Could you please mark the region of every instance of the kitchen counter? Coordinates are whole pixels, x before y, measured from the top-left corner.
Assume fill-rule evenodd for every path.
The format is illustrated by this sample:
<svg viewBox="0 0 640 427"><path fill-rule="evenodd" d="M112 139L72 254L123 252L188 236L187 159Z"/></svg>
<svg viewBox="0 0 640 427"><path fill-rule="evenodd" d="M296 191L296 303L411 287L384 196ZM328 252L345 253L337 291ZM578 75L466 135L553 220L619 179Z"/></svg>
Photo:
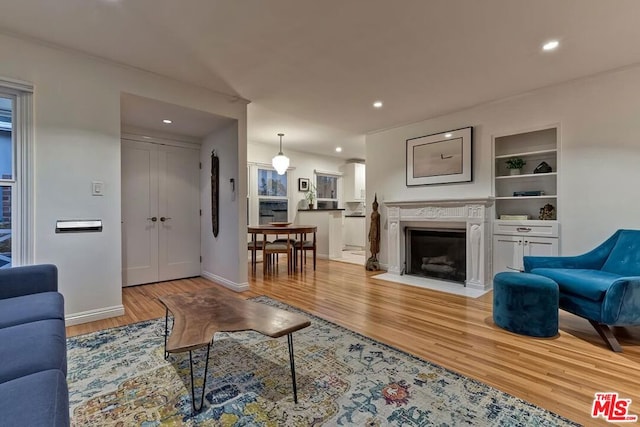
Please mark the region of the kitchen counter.
<svg viewBox="0 0 640 427"><path fill-rule="evenodd" d="M317 226L317 257L327 259L338 259L342 257L343 239L343 231L344 209L299 209L296 216L295 222L298 224L308 224Z"/></svg>

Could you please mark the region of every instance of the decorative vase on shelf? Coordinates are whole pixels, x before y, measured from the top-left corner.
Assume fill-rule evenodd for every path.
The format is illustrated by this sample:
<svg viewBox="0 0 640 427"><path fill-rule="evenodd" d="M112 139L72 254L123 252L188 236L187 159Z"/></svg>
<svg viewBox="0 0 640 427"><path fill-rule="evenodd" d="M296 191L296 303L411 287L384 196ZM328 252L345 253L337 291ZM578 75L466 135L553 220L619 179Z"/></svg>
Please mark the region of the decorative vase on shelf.
<svg viewBox="0 0 640 427"><path fill-rule="evenodd" d="M521 171L521 169L509 169L510 173L511 176L518 175L520 175Z"/></svg>
<svg viewBox="0 0 640 427"><path fill-rule="evenodd" d="M311 203L309 204L308 205L309 210L312 210L314 208L314 204Z"/></svg>

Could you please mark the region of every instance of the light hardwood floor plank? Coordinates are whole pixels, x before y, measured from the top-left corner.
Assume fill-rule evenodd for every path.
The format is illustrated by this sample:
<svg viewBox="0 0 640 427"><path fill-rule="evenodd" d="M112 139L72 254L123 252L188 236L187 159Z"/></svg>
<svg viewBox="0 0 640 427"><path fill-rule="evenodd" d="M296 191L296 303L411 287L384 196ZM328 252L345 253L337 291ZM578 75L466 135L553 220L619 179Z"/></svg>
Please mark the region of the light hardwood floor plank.
<svg viewBox="0 0 640 427"><path fill-rule="evenodd" d="M624 353L615 353L609 350L586 320L561 311L559 336L549 339L539 339L512 334L494 325L492 319L492 293L473 299L375 279L376 272L366 272L363 267L353 264L319 260L315 273L309 260L304 273L286 275L286 263L281 259L278 274L263 275L260 267L255 277L249 272L250 291L238 294L202 278L193 278L127 288L123 289L124 316L68 327L66 332L71 336L164 316L165 309L157 300L159 296L215 286L230 294L245 298L266 295L419 357L485 383L585 425L611 425L601 419L595 420L589 416L595 392L616 391L622 397L632 399L631 413L640 414L640 328L615 328Z"/></svg>

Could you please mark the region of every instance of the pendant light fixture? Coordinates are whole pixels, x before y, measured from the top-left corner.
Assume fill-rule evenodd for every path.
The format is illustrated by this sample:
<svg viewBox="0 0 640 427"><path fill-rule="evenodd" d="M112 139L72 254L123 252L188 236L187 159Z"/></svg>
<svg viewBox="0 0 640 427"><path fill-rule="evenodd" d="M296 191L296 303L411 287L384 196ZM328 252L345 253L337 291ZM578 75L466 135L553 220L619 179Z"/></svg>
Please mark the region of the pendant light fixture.
<svg viewBox="0 0 640 427"><path fill-rule="evenodd" d="M273 167L277 170L278 175L282 175L286 172L290 162L288 157L285 156L282 151L282 137L285 135L282 133L277 134L280 138L280 149L277 155L273 157L272 162Z"/></svg>

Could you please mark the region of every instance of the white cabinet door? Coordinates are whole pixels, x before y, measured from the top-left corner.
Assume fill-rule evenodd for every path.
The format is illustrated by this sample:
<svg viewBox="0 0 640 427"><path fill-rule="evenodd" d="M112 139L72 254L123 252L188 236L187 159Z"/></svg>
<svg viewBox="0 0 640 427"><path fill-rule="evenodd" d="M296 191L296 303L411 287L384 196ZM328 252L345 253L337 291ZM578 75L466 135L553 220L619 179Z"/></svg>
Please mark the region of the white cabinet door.
<svg viewBox="0 0 640 427"><path fill-rule="evenodd" d="M200 275L199 152L191 149L122 140L122 222L123 266L123 286L128 286Z"/></svg>
<svg viewBox="0 0 640 427"><path fill-rule="evenodd" d="M523 256L558 256L558 239L554 238L514 236L510 235L494 235L493 256L493 271L494 275L500 272L505 271L523 270Z"/></svg>
<svg viewBox="0 0 640 427"><path fill-rule="evenodd" d="M344 245L351 247L364 247L366 239L365 236L365 218L361 217L344 217Z"/></svg>
<svg viewBox="0 0 640 427"><path fill-rule="evenodd" d="M494 235L493 256L493 271L494 275L500 272L507 271L522 270L523 245L523 241L522 237L505 235Z"/></svg>
<svg viewBox="0 0 640 427"><path fill-rule="evenodd" d="M524 256L558 256L558 239L552 238L533 238L529 237L524 239Z"/></svg>
<svg viewBox="0 0 640 427"><path fill-rule="evenodd" d="M355 185L354 194L357 200L364 200L366 195L365 188L366 177L365 176L365 164L356 163L355 165L354 163L355 169L354 173L355 177Z"/></svg>
<svg viewBox="0 0 640 427"><path fill-rule="evenodd" d="M343 193L344 201L348 202L353 201L363 201L365 198L365 165L360 163L347 163L342 169L344 174L343 177Z"/></svg>

